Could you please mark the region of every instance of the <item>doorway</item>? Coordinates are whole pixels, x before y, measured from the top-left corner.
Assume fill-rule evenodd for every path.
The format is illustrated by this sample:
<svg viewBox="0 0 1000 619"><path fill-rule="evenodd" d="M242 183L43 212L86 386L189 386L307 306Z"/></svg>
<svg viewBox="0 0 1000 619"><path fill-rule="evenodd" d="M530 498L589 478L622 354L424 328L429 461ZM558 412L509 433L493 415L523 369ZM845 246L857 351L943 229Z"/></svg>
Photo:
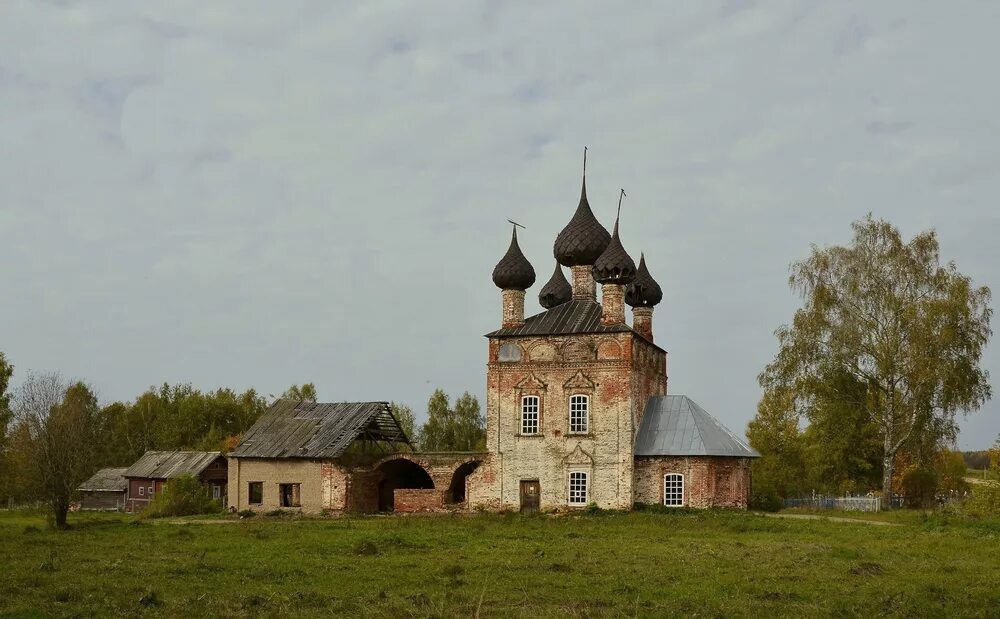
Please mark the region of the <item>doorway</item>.
<svg viewBox="0 0 1000 619"><path fill-rule="evenodd" d="M521 513L538 513L540 505L540 485L538 480L522 480L520 483L520 509Z"/></svg>

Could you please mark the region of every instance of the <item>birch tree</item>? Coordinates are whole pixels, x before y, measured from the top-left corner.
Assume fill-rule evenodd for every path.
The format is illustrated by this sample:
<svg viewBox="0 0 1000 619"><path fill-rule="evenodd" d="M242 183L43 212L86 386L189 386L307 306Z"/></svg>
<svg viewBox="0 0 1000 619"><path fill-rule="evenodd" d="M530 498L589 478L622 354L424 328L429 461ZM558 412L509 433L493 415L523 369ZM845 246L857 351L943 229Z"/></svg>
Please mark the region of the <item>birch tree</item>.
<svg viewBox="0 0 1000 619"><path fill-rule="evenodd" d="M853 238L849 246L814 247L809 257L792 265L789 286L803 299L803 307L796 311L792 323L776 330L779 352L758 378L767 398L771 392L791 392L796 413L808 417L813 407L835 401L864 412L876 428L881 446L882 494L891 498L894 462L901 449L915 438L943 440L954 436L956 413L976 410L992 396L988 373L980 366L981 354L991 335L990 289L976 286L951 263L941 264L937 234L928 230L905 243L896 227L870 216L853 224ZM862 388L842 389L828 378L846 373Z"/></svg>

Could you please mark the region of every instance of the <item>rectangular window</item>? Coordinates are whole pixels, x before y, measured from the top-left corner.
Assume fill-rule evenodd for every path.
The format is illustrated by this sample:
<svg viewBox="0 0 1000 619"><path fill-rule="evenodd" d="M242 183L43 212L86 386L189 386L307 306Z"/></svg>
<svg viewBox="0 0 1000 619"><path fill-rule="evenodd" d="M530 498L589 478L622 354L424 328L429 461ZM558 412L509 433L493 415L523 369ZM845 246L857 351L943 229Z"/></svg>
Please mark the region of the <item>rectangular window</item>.
<svg viewBox="0 0 1000 619"><path fill-rule="evenodd" d="M154 486L149 486L147 490L148 495L152 496L154 493Z"/></svg>
<svg viewBox="0 0 1000 619"><path fill-rule="evenodd" d="M538 396L524 396L522 399L521 424L521 434L528 435L533 435L538 433L539 429L539 406L540 400Z"/></svg>
<svg viewBox="0 0 1000 619"><path fill-rule="evenodd" d="M217 485L214 485L212 491L212 497L217 500L221 498L221 486Z"/></svg>
<svg viewBox="0 0 1000 619"><path fill-rule="evenodd" d="M140 486L139 488L138 486L138 494L140 497L144 496L145 487Z"/></svg>
<svg viewBox="0 0 1000 619"><path fill-rule="evenodd" d="M300 507L300 484L295 483L293 484L280 484L279 487L280 507Z"/></svg>
<svg viewBox="0 0 1000 619"><path fill-rule="evenodd" d="M263 494L263 482L249 482L248 487L248 500L249 504L254 504L258 505L262 504Z"/></svg>
<svg viewBox="0 0 1000 619"><path fill-rule="evenodd" d="M568 503L571 505L586 505L588 498L588 476L586 472L571 472L569 476L569 492Z"/></svg>
<svg viewBox="0 0 1000 619"><path fill-rule="evenodd" d="M664 506L683 506L684 502L683 495L683 475L679 474L666 474L664 477Z"/></svg>
<svg viewBox="0 0 1000 619"><path fill-rule="evenodd" d="M585 395L575 395L570 398L570 433L588 433L589 401L589 397Z"/></svg>

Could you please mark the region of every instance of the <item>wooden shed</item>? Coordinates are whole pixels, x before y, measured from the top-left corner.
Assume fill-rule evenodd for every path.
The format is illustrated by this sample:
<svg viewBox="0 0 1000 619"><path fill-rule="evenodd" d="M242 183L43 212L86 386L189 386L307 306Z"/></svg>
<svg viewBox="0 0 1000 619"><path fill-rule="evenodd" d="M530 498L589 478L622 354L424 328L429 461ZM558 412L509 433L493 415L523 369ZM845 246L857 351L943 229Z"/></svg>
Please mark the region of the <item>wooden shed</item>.
<svg viewBox="0 0 1000 619"><path fill-rule="evenodd" d="M81 494L80 510L121 511L125 509L127 495L128 483L124 475L128 468L103 468L98 471L77 489Z"/></svg>

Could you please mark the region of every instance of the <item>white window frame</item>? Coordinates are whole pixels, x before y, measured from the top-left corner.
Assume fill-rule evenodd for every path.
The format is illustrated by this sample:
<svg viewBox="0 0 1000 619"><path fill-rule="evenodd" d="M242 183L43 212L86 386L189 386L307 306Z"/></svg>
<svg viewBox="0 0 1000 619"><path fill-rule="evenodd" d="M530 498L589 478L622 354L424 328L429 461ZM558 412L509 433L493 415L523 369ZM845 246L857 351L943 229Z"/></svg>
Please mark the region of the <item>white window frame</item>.
<svg viewBox="0 0 1000 619"><path fill-rule="evenodd" d="M663 477L663 505L667 507L683 507L685 504L684 490L685 480L684 475L680 473L665 473ZM672 500L668 503L668 496ZM672 484L668 489L668 483Z"/></svg>
<svg viewBox="0 0 1000 619"><path fill-rule="evenodd" d="M145 487L143 486L139 486L138 489L138 496L143 497L144 495Z"/></svg>
<svg viewBox="0 0 1000 619"><path fill-rule="evenodd" d="M590 396L586 394L575 394L570 396L569 405L569 434L587 434L589 431L589 408ZM574 414L582 411L582 424L579 417L574 421ZM582 403L582 409L579 407Z"/></svg>
<svg viewBox="0 0 1000 619"><path fill-rule="evenodd" d="M541 398L537 395L526 395L521 397L520 435L532 436L540 434L540 408ZM526 423L529 419L533 419L533 431L531 431L530 424ZM533 414L533 418L527 416Z"/></svg>
<svg viewBox="0 0 1000 619"><path fill-rule="evenodd" d="M585 471L570 471L568 478L568 490L567 501L569 506L587 506L589 498L589 474ZM582 480L583 493L582 500L579 494L579 480Z"/></svg>
<svg viewBox="0 0 1000 619"><path fill-rule="evenodd" d="M147 493L150 497L151 496L154 494L154 487L155 486L151 485L148 488Z"/></svg>

